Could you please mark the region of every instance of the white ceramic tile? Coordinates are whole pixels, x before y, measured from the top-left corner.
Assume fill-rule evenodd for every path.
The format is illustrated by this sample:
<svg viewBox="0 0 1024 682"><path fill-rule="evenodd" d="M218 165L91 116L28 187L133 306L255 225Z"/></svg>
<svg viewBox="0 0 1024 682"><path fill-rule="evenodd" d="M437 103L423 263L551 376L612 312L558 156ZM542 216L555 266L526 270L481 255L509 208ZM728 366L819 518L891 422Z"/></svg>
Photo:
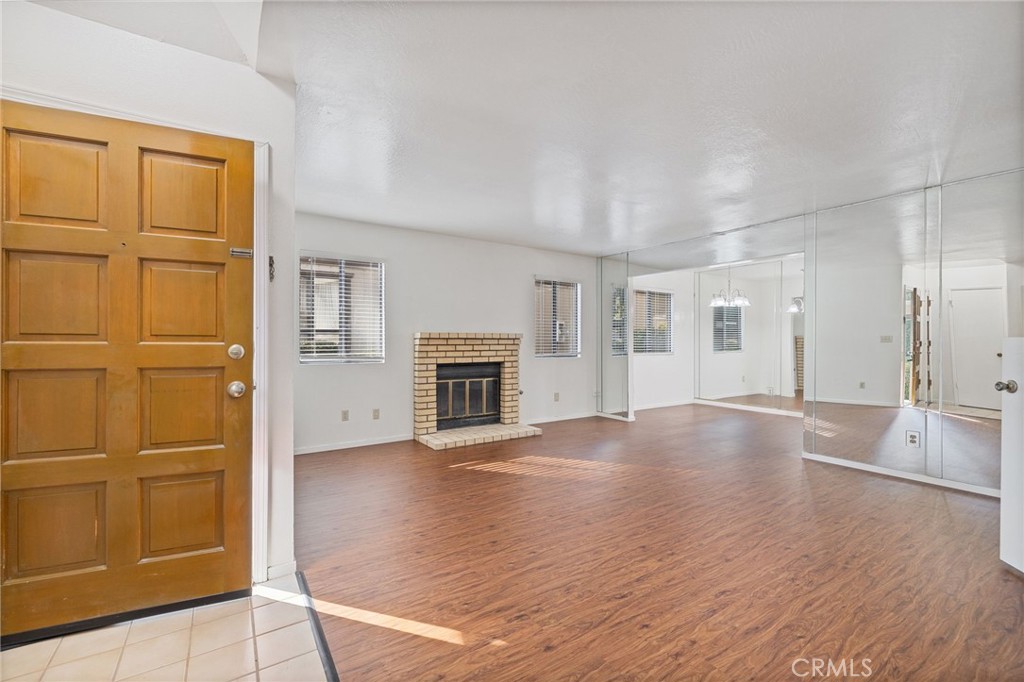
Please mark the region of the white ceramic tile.
<svg viewBox="0 0 1024 682"><path fill-rule="evenodd" d="M0 665L4 678L22 676L29 673L43 670L48 664L60 643L61 638L54 638L11 649L0 653Z"/></svg>
<svg viewBox="0 0 1024 682"><path fill-rule="evenodd" d="M307 652L316 650L315 640L313 638L311 627L308 622L301 622L261 635L257 637L257 655L261 669L265 668Z"/></svg>
<svg viewBox="0 0 1024 682"><path fill-rule="evenodd" d="M124 682L182 682L185 678L185 674L187 662L183 660L178 662L129 678Z"/></svg>
<svg viewBox="0 0 1024 682"><path fill-rule="evenodd" d="M190 658L188 663L187 680L202 682L212 682L235 679L240 675L245 675L256 670L256 665L253 640L249 639L197 656Z"/></svg>
<svg viewBox="0 0 1024 682"><path fill-rule="evenodd" d="M42 678L42 682L111 682L121 653L120 649L113 650L78 659L62 665L48 667Z"/></svg>
<svg viewBox="0 0 1024 682"><path fill-rule="evenodd" d="M249 674L231 681L232 682L258 682L258 678L256 673L251 673Z"/></svg>
<svg viewBox="0 0 1024 682"><path fill-rule="evenodd" d="M196 608L193 610L193 626L219 619L248 610L250 606L248 597Z"/></svg>
<svg viewBox="0 0 1024 682"><path fill-rule="evenodd" d="M191 639L190 656L197 656L223 647L253 637L251 612L247 609L245 611L212 621L193 626L191 630Z"/></svg>
<svg viewBox="0 0 1024 682"><path fill-rule="evenodd" d="M36 671L32 673L14 678L10 678L2 675L2 669L0 669L0 678L5 682L40 682L44 672L43 670Z"/></svg>
<svg viewBox="0 0 1024 682"><path fill-rule="evenodd" d="M252 612L255 625L255 633L259 635L295 623L308 620L307 611L304 607L291 604L278 602L267 605L256 609Z"/></svg>
<svg viewBox="0 0 1024 682"><path fill-rule="evenodd" d="M126 646L123 651L121 663L118 667L116 679L120 680L141 674L186 659L188 654L190 634L189 630L181 630Z"/></svg>
<svg viewBox="0 0 1024 682"><path fill-rule="evenodd" d="M254 588L254 592L250 599L251 607L254 609L264 606L268 604L274 603L274 600L256 593Z"/></svg>
<svg viewBox="0 0 1024 682"><path fill-rule="evenodd" d="M131 623L130 629L126 643L131 644L190 627L192 620L192 608L136 620Z"/></svg>
<svg viewBox="0 0 1024 682"><path fill-rule="evenodd" d="M296 574L290 574L259 584L261 586L268 587L274 589L292 592L300 592Z"/></svg>
<svg viewBox="0 0 1024 682"><path fill-rule="evenodd" d="M261 682L312 682L325 681L326 677L319 652L313 651L291 659L267 668L260 668L259 675Z"/></svg>
<svg viewBox="0 0 1024 682"><path fill-rule="evenodd" d="M49 665L54 666L62 664L99 653L121 648L124 644L129 631L129 624L127 622L108 627L86 631L64 636Z"/></svg>

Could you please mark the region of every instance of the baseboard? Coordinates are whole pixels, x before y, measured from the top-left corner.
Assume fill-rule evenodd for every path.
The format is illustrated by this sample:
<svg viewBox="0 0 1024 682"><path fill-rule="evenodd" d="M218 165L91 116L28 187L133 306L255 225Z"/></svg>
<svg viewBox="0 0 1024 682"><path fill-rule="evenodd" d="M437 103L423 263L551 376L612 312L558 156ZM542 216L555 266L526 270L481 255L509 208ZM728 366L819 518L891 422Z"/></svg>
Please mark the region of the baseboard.
<svg viewBox="0 0 1024 682"><path fill-rule="evenodd" d="M271 580L291 575L297 572L297 564L294 560L288 563L275 565L268 568L268 580Z"/></svg>
<svg viewBox="0 0 1024 682"><path fill-rule="evenodd" d="M802 419L804 416L804 412L799 412L766 407L723 402L701 399L694 399L693 404L737 410L763 413L781 416L797 417Z"/></svg>
<svg viewBox="0 0 1024 682"><path fill-rule="evenodd" d="M524 423L532 425L533 424L549 423L570 420L587 418L599 416L599 413L595 412L586 412L588 413L583 413L572 415L544 418L524 420Z"/></svg>
<svg viewBox="0 0 1024 682"><path fill-rule="evenodd" d="M300 447L294 449L294 455L303 455L347 449L366 446L414 440L412 433L404 435L365 439L335 443Z"/></svg>
<svg viewBox="0 0 1024 682"><path fill-rule="evenodd" d="M845 400L841 398L831 398L823 397L811 398L804 394L804 402L834 402L837 404L858 404L865 407L872 408L903 408L903 402L888 402L884 400Z"/></svg>
<svg viewBox="0 0 1024 682"><path fill-rule="evenodd" d="M998 489L991 488L942 479L926 475L900 471L866 463L805 452L801 453L804 459L830 464L895 478L986 496L998 499L1002 496Z"/></svg>
<svg viewBox="0 0 1024 682"><path fill-rule="evenodd" d="M694 404L694 399L687 399L689 400L670 402L641 405L635 406L635 411L683 406Z"/></svg>

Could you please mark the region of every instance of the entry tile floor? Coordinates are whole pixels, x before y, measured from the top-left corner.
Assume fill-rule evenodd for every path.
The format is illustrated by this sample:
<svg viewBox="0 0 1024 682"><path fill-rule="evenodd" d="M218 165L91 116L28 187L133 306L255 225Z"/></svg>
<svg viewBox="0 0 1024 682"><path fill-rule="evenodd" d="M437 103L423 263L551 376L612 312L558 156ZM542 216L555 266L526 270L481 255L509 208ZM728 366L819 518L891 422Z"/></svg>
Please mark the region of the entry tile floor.
<svg viewBox="0 0 1024 682"><path fill-rule="evenodd" d="M306 600L294 575L255 586L251 597L154 616L12 648L0 654L0 678L5 682L193 681L210 682L317 682L327 680L305 604Z"/></svg>

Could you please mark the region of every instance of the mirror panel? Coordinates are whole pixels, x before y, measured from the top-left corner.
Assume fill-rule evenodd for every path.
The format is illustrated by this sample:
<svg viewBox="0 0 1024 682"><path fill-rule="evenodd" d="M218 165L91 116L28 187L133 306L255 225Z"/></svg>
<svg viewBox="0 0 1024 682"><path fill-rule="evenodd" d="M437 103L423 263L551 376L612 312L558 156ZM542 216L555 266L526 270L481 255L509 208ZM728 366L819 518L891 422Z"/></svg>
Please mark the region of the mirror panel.
<svg viewBox="0 0 1024 682"><path fill-rule="evenodd" d="M925 194L913 193L817 213L815 224L813 287L806 304L813 309L815 355L813 398L805 414L813 418L813 453L919 474L927 474L926 409L904 402L905 328L904 313L907 283L913 279L910 272L924 271L926 263L926 223Z"/></svg>

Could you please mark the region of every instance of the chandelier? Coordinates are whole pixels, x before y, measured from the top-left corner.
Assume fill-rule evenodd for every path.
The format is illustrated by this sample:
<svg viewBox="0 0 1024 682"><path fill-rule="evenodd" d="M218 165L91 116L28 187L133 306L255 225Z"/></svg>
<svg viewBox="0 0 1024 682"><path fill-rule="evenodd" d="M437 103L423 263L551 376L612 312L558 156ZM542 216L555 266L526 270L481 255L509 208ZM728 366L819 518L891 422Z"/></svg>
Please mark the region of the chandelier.
<svg viewBox="0 0 1024 682"><path fill-rule="evenodd" d="M709 307L715 308L720 307L749 307L751 304L747 296L739 289L733 290L731 286L731 265L728 270L727 279L727 288L712 295Z"/></svg>

